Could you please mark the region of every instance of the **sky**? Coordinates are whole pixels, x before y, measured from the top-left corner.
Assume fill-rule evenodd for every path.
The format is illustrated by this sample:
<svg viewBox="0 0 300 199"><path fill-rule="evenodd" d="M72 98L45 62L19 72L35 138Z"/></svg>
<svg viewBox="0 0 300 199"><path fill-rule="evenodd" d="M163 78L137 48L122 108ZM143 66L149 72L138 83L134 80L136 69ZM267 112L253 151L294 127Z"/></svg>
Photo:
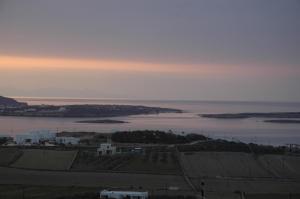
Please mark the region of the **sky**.
<svg viewBox="0 0 300 199"><path fill-rule="evenodd" d="M11 96L46 97L145 99L172 100L220 100L265 101L300 101L300 0L145 0L50 0L0 0L0 95Z"/></svg>

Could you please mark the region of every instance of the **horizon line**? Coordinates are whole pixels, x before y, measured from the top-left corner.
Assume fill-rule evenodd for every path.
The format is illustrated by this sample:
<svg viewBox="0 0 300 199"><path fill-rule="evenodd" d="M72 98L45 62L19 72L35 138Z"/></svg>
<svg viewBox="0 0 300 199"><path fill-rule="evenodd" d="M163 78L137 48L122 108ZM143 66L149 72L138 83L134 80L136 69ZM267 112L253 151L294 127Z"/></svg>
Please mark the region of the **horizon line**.
<svg viewBox="0 0 300 199"><path fill-rule="evenodd" d="M16 99L27 99L39 101L39 100L43 101L44 100L51 100L55 101L62 100L88 100L95 101L100 100L107 101L111 100L120 101L155 101L160 102L158 101L173 102L207 102L216 103L221 102L230 103L234 102L239 103L291 103L300 104L300 101L293 101L273 100L231 100L225 100L205 99L143 99L123 98L110 98L90 97L56 97L54 96L50 97L30 96L6 96L8 97Z"/></svg>

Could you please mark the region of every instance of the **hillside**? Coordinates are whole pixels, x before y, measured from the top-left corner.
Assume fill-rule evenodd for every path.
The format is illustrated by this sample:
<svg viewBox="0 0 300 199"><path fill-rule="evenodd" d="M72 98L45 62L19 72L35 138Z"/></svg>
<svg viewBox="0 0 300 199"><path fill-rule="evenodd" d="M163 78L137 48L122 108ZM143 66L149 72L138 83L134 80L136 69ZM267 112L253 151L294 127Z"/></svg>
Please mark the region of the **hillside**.
<svg viewBox="0 0 300 199"><path fill-rule="evenodd" d="M0 97L0 106L9 107L20 107L28 105L26 103L22 103L17 101L14 99L1 96Z"/></svg>

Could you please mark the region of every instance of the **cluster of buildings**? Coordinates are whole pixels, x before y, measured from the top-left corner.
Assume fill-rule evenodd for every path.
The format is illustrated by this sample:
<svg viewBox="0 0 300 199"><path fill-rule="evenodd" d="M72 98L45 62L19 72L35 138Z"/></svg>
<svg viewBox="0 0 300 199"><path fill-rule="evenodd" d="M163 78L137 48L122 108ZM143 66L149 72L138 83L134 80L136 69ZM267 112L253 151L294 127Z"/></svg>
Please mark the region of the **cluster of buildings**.
<svg viewBox="0 0 300 199"><path fill-rule="evenodd" d="M38 131L31 132L24 134L16 135L15 140L14 140L17 145L37 145L41 144L50 145L60 144L69 145L78 145L80 141L80 138L72 137L61 137L57 136L57 134L48 130L42 130Z"/></svg>
<svg viewBox="0 0 300 199"><path fill-rule="evenodd" d="M38 131L34 131L22 134L15 135L15 138L5 136L7 141L2 145L9 146L46 146L71 145L75 146L80 144L81 139L77 137L63 136L58 136L60 135L49 130L40 130ZM110 140L106 140L108 141L104 143L100 143L96 149L97 156L110 156L118 154L140 154L144 153L144 149L140 147L130 146L117 146L112 144Z"/></svg>

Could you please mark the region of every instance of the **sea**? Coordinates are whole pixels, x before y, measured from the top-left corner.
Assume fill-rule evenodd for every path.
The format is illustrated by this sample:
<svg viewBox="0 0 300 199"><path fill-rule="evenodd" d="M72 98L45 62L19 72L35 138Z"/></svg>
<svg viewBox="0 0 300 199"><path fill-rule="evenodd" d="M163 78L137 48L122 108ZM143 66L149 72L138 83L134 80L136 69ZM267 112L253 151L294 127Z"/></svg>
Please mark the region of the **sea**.
<svg viewBox="0 0 300 199"><path fill-rule="evenodd" d="M243 142L251 143L274 145L300 144L300 124L289 124L265 123L263 118L237 119L217 119L200 117L199 114L212 113L230 113L253 112L300 112L300 103L276 102L254 102L220 101L180 101L136 100L106 99L75 99L53 98L27 98L21 97L16 99L19 101L26 102L31 105L59 105L82 104L107 104L130 105L139 105L180 109L184 111L183 113L167 113L148 115L142 115L107 118L109 119L120 120L128 122L120 124L90 124L76 123L76 121L84 120L84 118L49 118L13 117L4 117L0 116L0 136L12 136L38 130L50 130L55 132L68 131L90 131L104 133L108 133L125 130L156 130L171 131L178 134L186 134L191 133L202 134L210 137ZM98 118L88 118L91 119L100 119Z"/></svg>

